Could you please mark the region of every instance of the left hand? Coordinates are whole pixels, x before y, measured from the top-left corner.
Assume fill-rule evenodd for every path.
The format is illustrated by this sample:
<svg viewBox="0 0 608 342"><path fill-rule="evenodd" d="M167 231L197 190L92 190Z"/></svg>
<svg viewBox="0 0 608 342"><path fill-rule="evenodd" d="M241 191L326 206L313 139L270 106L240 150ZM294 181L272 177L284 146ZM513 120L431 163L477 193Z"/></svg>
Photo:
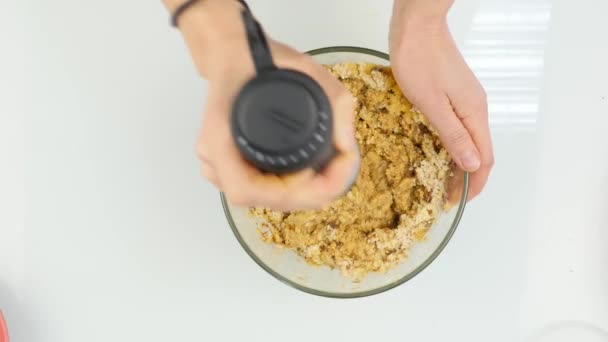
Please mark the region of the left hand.
<svg viewBox="0 0 608 342"><path fill-rule="evenodd" d="M302 72L317 81L328 96L332 109L334 121L334 144L338 153L320 174L308 169L287 175L279 176L262 172L243 159L232 139L230 120L232 104L244 84L255 75L255 68L249 52L245 29L241 17L242 5L232 0L207 0L197 2L182 15L179 26L200 75L208 81L208 90L201 133L197 146L197 152L201 161L201 174L225 194L231 203L242 206L258 206L284 211L321 208L343 194L349 185L353 182L358 170L359 158L357 144L355 139L353 118L355 101L349 91L323 67L308 56L269 38L268 43L277 66ZM167 6L173 13L175 4L167 2Z"/></svg>
<svg viewBox="0 0 608 342"><path fill-rule="evenodd" d="M438 133L441 140L457 165L463 170L471 172L469 191L469 200L478 195L485 185L494 163L494 158L488 119L488 109L485 91L461 55L448 29L446 16L452 0L427 1L407 0L395 0L393 15L390 29L390 57L394 75L405 96L422 111Z"/></svg>

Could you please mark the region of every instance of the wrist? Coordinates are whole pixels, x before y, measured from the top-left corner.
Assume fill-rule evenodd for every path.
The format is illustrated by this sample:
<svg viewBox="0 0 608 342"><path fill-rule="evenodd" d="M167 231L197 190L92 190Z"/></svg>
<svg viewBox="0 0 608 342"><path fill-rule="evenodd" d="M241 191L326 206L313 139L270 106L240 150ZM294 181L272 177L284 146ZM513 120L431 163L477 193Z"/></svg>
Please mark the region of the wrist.
<svg viewBox="0 0 608 342"><path fill-rule="evenodd" d="M178 28L184 36L193 36L204 41L209 40L218 40L232 36L237 34L244 35L242 25L241 12L243 7L237 0L200 0L196 2L179 17ZM171 3L171 6L178 2L178 6L186 0L163 0Z"/></svg>
<svg viewBox="0 0 608 342"><path fill-rule="evenodd" d="M393 14L398 15L405 20L416 21L418 24L441 23L445 22L449 10L454 2L454 0L435 0L431 1L427 0L394 0Z"/></svg>
<svg viewBox="0 0 608 342"><path fill-rule="evenodd" d="M190 51L196 66L203 77L208 78L211 69L221 63L229 55L234 54L235 46L247 47L245 41L246 36L242 21L241 14L243 7L237 0L199 0L186 9L180 16L178 22L178 27ZM172 12L187 0L163 0L168 9Z"/></svg>
<svg viewBox="0 0 608 342"><path fill-rule="evenodd" d="M412 35L420 37L444 37L449 31L447 21L447 14L454 0L395 0L391 20L389 40L391 46L397 44L401 44L404 36Z"/></svg>

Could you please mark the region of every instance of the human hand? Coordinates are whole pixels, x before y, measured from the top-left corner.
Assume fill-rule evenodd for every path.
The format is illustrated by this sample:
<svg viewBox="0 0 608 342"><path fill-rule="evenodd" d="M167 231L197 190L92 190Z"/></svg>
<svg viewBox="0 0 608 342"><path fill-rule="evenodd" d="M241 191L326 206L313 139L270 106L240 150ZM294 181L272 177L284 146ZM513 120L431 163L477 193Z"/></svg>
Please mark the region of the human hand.
<svg viewBox="0 0 608 342"><path fill-rule="evenodd" d="M422 111L437 131L442 142L458 166L463 170L471 172L468 200L478 195L485 185L494 163L493 150L489 128L487 103L485 91L466 63L455 44L447 25L446 16L453 0L426 1L414 0L395 0L389 38L391 63L394 75L405 96Z"/></svg>
<svg viewBox="0 0 608 342"><path fill-rule="evenodd" d="M354 133L354 100L348 91L327 71L309 56L300 53L283 44L269 40L269 44L275 64L280 67L297 70L310 76L319 83L329 98L334 116L334 144L339 154L319 175L310 169L286 176L279 176L262 173L244 160L233 142L230 127L230 117L233 102L242 86L254 76L255 70L249 51L240 13L242 7L236 1L209 0L198 3L181 17L180 26L194 62L201 75L208 80L208 91L202 127L197 145L197 152L201 161L201 174L223 192L233 204L245 206L261 206L284 211L322 207L343 193L357 174L359 158Z"/></svg>

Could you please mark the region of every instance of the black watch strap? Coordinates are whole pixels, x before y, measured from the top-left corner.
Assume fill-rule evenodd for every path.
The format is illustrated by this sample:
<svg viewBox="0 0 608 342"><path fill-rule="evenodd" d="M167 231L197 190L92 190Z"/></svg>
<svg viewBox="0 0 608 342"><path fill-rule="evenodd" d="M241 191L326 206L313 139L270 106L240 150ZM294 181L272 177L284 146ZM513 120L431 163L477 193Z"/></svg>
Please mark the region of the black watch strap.
<svg viewBox="0 0 608 342"><path fill-rule="evenodd" d="M200 1L205 1L203 0L187 0L179 6L178 6L174 12L171 16L170 22L171 26L176 27L178 27L179 23L179 19L183 13L193 6L196 3ZM249 11L250 10L248 5L247 4L244 0L236 0L243 5L245 9Z"/></svg>

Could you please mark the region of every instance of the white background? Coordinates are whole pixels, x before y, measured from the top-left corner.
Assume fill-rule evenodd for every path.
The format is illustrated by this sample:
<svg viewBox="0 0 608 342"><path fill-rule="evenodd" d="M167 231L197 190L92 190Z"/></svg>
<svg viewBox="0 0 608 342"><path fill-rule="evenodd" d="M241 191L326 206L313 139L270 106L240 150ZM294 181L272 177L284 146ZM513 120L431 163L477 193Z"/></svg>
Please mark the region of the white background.
<svg viewBox="0 0 608 342"><path fill-rule="evenodd" d="M403 340L430 341L608 341L608 41L607 0L458 0L450 15L450 24L459 46L488 91L497 165L485 192L468 207L457 233L442 255L424 272L404 286L377 296L353 300L334 300L303 294L276 281L251 261L232 236L221 209L218 194L199 177L194 147L206 86L195 73L179 34L167 27L167 15L159 1L3 0L0 6L0 307L7 319L12 341L250 341ZM302 50L332 45L355 45L386 51L390 0L292 1L251 0L250 4L271 35Z"/></svg>

